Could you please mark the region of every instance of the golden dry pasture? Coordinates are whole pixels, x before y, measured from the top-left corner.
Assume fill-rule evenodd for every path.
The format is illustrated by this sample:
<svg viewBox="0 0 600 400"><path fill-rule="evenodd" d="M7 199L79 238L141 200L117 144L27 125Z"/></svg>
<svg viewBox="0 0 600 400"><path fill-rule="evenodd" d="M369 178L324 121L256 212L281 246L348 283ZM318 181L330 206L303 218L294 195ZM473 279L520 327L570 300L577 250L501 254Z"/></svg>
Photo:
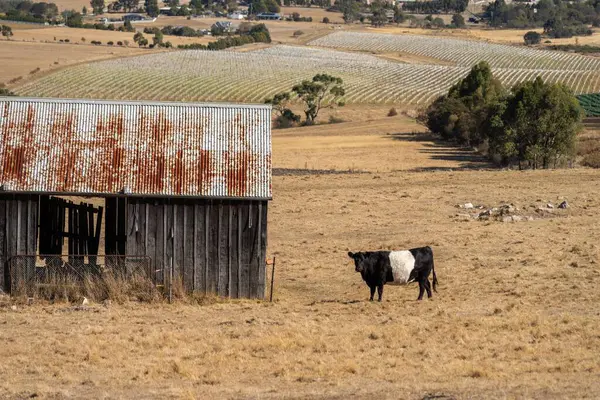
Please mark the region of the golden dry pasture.
<svg viewBox="0 0 600 400"><path fill-rule="evenodd" d="M346 398L421 399L445 395L447 399L533 399L598 398L600 394L600 285L599 246L600 176L596 170L582 168L548 171L491 171L471 153L436 141L405 116L385 117L385 110L351 110L340 116L355 120L341 124L273 131L274 199L270 205L268 255L277 259L274 303L259 301L205 301L202 305L125 303L78 310L66 304L17 304L14 311L6 300L0 309L0 377L0 398L90 398L339 399ZM433 246L440 288L431 300L416 301L418 288L386 286L383 303L368 302L368 290L346 255L348 250L401 249L425 245ZM456 205L468 202L489 207L512 202L536 220L510 223L458 220ZM571 208L539 216L532 207L565 200ZM335 168L339 171L349 168L365 173L318 174L319 170Z"/></svg>
<svg viewBox="0 0 600 400"><path fill-rule="evenodd" d="M59 43L20 42L15 40L7 41L0 41L0 52L2 56L2 65L0 69L0 83L6 84L16 79L16 83L20 83L28 79L36 78L42 74L69 66L86 62L146 54L148 50L131 47L111 46L97 46L89 44L82 45Z"/></svg>

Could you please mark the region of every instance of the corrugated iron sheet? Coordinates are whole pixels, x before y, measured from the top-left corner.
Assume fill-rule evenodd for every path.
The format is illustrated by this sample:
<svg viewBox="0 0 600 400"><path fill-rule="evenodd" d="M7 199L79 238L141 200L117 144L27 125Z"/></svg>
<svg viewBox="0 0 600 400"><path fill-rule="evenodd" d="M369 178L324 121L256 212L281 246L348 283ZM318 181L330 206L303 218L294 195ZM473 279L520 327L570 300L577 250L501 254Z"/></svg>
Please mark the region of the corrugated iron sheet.
<svg viewBox="0 0 600 400"><path fill-rule="evenodd" d="M11 98L0 98L0 183L5 191L96 194L117 194L208 197L271 198L271 106L255 105L169 103Z"/></svg>

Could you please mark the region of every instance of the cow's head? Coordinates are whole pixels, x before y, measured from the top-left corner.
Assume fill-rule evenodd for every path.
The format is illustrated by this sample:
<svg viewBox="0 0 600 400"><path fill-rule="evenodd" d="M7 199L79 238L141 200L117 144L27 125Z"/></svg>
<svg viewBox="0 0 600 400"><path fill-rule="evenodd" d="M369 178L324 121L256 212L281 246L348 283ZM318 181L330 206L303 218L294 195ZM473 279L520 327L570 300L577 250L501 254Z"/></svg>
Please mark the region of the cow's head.
<svg viewBox="0 0 600 400"><path fill-rule="evenodd" d="M366 258L365 254L360 252L356 253L348 252L348 256L354 260L355 264L355 271L358 272L362 273L365 269L365 264Z"/></svg>

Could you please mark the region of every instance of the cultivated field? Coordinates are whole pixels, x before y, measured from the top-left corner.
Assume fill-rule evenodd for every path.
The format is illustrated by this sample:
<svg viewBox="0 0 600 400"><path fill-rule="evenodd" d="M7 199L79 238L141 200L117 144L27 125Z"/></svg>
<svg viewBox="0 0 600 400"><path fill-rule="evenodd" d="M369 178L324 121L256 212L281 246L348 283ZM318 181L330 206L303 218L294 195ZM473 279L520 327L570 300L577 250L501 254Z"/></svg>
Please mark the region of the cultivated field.
<svg viewBox="0 0 600 400"><path fill-rule="evenodd" d="M218 51L185 51L151 54L144 56L83 65L53 74L21 86L16 89L20 95L86 98L261 102L267 97L284 90L289 90L294 84L323 72L344 78L348 103L386 103L425 104L444 92L459 79L468 73L470 65L453 66L429 64L407 64L376 57L372 55L292 46L275 46L251 52ZM564 53L554 53L539 51L524 54L498 53L493 46L488 53L476 46L474 51L504 66L503 59L512 54L513 60L521 68L494 68L495 75L507 86L541 75L546 81L567 83L576 93L600 92L600 73L596 69L600 61L590 58ZM445 52L445 47L436 47L431 49L432 56L450 58L455 53ZM336 39L338 34L334 34L314 43L324 45ZM358 35L360 39L370 40L368 35ZM424 50L406 48L407 52ZM363 42L356 40L357 46Z"/></svg>
<svg viewBox="0 0 600 400"><path fill-rule="evenodd" d="M418 127L403 117L274 132L274 199L269 208L269 257L277 256L275 303L236 301L200 305L135 304L95 306L81 312L67 305L0 306L0 377L0 398L167 398L418 399L430 398L483 399L531 399L598 398L600 394L600 316L597 305L600 300L600 247L595 239L600 233L598 222L600 177L595 170L519 171L478 170L487 167L470 153L437 142L429 136L408 134ZM368 290L345 254L349 250L399 249L428 244L433 246L440 285L433 299L416 303L417 287L386 287L383 304L367 302ZM456 220L457 204L467 202L489 206L511 202L537 218L531 222L510 223ZM315 168L354 168L368 173L317 175L317 171L280 171L313 163ZM568 199L571 208L540 216L530 206L556 202Z"/></svg>
<svg viewBox="0 0 600 400"><path fill-rule="evenodd" d="M494 68L550 70L581 71L600 70L600 59L563 52L542 50L533 48L494 44L478 41L415 35L390 35L367 33L345 32L337 32L308 43L312 46L338 49L366 51L376 53L400 52L419 55L452 62L459 66L470 67L480 61L486 61Z"/></svg>

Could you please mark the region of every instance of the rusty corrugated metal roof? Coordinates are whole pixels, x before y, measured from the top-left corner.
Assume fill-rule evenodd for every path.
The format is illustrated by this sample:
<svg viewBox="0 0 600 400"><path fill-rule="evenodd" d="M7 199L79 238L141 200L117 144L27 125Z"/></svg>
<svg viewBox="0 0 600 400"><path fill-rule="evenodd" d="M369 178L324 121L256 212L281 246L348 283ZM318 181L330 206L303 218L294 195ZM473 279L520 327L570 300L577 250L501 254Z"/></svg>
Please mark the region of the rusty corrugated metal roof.
<svg viewBox="0 0 600 400"><path fill-rule="evenodd" d="M134 195L253 198L271 198L271 107L263 105L172 103L16 98L8 97L0 99L0 183L5 191L86 194L111 194L128 193Z"/></svg>

